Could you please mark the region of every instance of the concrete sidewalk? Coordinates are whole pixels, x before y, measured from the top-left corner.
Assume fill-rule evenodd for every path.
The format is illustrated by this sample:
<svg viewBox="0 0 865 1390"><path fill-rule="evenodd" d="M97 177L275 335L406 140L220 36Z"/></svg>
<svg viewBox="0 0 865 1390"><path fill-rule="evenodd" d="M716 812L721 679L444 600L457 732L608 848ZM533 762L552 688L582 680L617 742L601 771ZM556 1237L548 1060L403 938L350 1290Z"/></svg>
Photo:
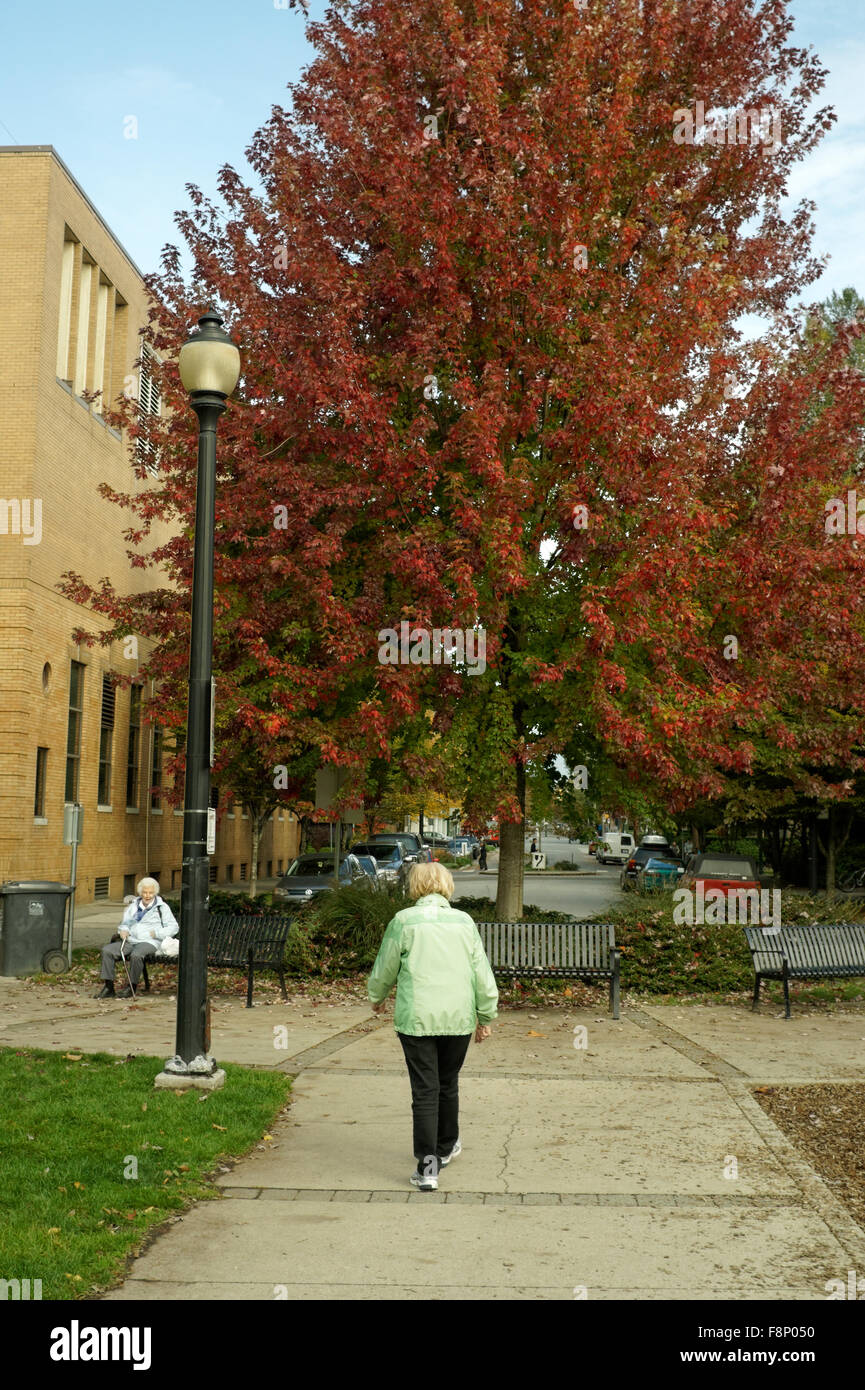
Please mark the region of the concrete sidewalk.
<svg viewBox="0 0 865 1390"><path fill-rule="evenodd" d="M315 1005L302 998L245 1009L238 1000L213 998L213 1049L216 1059L281 1070L296 1076L290 1113L273 1127L274 1144L241 1161L218 1181L226 1200L199 1204L155 1239L110 1299L229 1300L530 1299L663 1300L824 1300L827 1280L865 1273L865 1234L750 1095L754 1085L865 1081L862 1014L804 1015L791 1020L730 1006L628 1006L614 1023L599 1000L596 1010L514 1010L503 1013L488 1041L471 1045L461 1077L461 1155L443 1170L436 1194L411 1190L411 1099L408 1078L390 1013L377 1017L362 1003ZM79 987L0 980L0 1044L172 1055L176 1006L167 997L99 1003ZM273 1046L277 1024L287 1028L288 1049ZM585 1047L573 1047L578 1027L585 1028Z"/></svg>

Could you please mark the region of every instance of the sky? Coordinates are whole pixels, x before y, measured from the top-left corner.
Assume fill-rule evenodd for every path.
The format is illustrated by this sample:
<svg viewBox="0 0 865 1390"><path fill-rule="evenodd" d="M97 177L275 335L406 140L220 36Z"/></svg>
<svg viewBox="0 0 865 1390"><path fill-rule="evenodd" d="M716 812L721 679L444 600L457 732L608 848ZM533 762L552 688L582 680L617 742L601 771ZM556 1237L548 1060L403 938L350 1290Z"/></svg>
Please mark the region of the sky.
<svg viewBox="0 0 865 1390"><path fill-rule="evenodd" d="M301 11L280 7L286 0L151 0L144 6L121 5L115 0L81 0L77 5L45 0L40 5L19 5L5 18L3 77L0 87L0 145L53 145L134 262L143 273L158 269L162 246L183 241L174 223L175 210L189 206L184 186L191 182L213 197L219 168L228 162L244 177L252 177L243 152L275 104L288 105L287 89L313 58ZM819 148L798 166L790 181L790 207L805 196L816 201L814 252L832 257L820 281L806 291L809 302L852 284L865 297L865 102L865 0L789 0L796 46L815 48L829 74L818 105L833 105L839 119ZM309 19L323 19L326 0L310 0Z"/></svg>

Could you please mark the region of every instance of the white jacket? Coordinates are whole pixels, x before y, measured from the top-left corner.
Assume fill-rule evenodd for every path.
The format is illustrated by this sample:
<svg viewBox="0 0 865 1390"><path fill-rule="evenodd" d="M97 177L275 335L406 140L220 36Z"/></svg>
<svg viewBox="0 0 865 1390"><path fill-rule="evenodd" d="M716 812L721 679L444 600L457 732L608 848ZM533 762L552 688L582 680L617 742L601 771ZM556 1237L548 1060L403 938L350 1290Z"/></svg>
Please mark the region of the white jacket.
<svg viewBox="0 0 865 1390"><path fill-rule="evenodd" d="M158 946L167 937L179 934L179 926L170 908L158 894L138 922L134 920L142 903L141 899L137 897L125 910L121 926L129 931L129 943L146 943Z"/></svg>

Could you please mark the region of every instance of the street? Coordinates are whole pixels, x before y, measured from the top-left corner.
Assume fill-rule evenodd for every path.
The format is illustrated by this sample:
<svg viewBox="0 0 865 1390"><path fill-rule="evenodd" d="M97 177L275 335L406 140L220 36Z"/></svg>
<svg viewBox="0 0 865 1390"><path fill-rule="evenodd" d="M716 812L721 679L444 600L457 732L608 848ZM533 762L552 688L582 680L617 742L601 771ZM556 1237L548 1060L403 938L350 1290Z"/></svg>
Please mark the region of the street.
<svg viewBox="0 0 865 1390"><path fill-rule="evenodd" d="M566 912L581 920L592 917L623 901L625 897L619 889L620 866L599 866L594 858L588 856L585 844L571 843L566 839L544 835L542 843L548 866L566 859L572 860L576 872L572 874L549 871L535 872L527 871L524 881L524 905ZM487 871L454 871L454 904L462 897L488 896L495 900L497 889L498 852L489 851Z"/></svg>

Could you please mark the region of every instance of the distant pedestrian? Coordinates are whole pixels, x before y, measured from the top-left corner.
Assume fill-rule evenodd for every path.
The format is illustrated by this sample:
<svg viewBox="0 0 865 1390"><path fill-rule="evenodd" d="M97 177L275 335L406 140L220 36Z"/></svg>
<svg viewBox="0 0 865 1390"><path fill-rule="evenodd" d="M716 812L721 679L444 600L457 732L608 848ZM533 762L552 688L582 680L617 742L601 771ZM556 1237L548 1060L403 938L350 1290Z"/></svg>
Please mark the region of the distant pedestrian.
<svg viewBox="0 0 865 1390"><path fill-rule="evenodd" d="M536 839L533 838L530 847L530 853L534 854L538 852Z"/></svg>
<svg viewBox="0 0 865 1390"><path fill-rule="evenodd" d="M481 845L479 857L479 864L478 866L480 871L487 871L487 848L485 840Z"/></svg>

